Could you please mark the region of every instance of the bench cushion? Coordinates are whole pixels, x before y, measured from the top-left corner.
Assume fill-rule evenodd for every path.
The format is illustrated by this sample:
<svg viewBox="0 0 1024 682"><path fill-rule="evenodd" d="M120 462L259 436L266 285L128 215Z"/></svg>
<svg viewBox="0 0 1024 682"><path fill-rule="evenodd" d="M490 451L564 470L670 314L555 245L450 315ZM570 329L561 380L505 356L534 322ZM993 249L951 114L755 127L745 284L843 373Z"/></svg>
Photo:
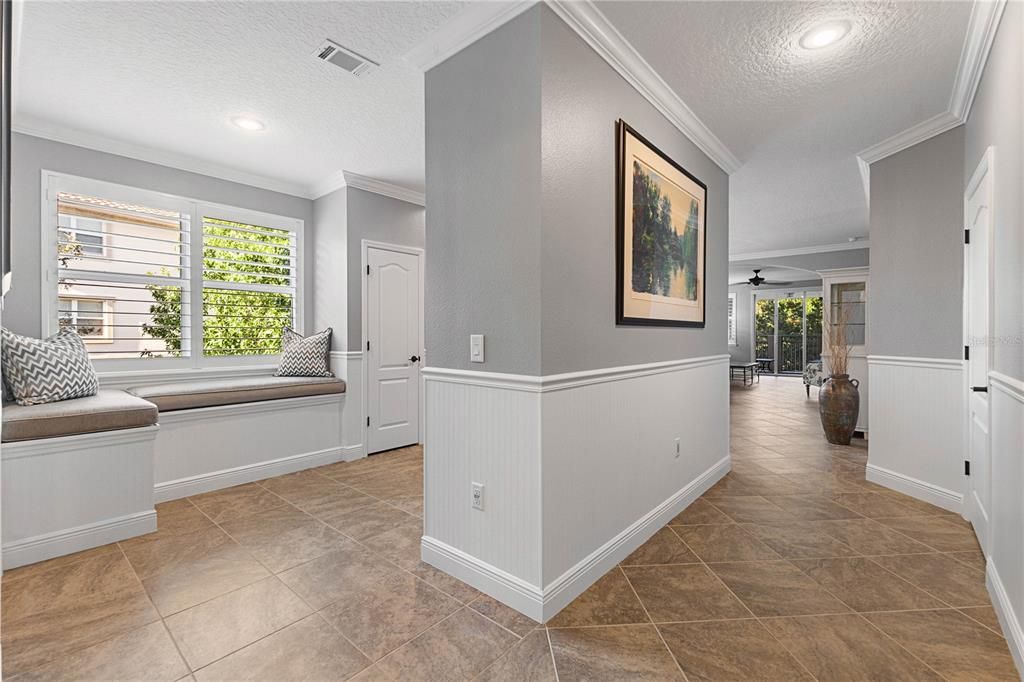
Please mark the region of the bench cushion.
<svg viewBox="0 0 1024 682"><path fill-rule="evenodd" d="M121 390L99 390L96 395L38 405L24 406L11 403L3 405L2 424L2 442L10 442L57 437L150 426L157 423L158 413L155 405Z"/></svg>
<svg viewBox="0 0 1024 682"><path fill-rule="evenodd" d="M308 396L345 393L345 381L336 378L257 376L214 380L199 380L134 388L130 390L132 394L155 404L161 412Z"/></svg>

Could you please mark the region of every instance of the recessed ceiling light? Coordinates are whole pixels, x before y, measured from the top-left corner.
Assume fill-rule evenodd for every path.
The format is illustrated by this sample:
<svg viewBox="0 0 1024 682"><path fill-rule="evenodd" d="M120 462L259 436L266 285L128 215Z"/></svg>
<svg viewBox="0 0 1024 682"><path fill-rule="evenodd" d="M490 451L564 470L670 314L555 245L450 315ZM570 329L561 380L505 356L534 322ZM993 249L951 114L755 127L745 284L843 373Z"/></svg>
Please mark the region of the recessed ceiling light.
<svg viewBox="0 0 1024 682"><path fill-rule="evenodd" d="M830 21L814 27L806 32L800 39L798 44L805 49L812 50L823 48L833 44L844 38L850 30L851 26L849 22L845 21Z"/></svg>
<svg viewBox="0 0 1024 682"><path fill-rule="evenodd" d="M252 131L252 132L264 130L266 126L263 122L253 118L244 116L236 116L231 119L231 122L237 127L247 131Z"/></svg>

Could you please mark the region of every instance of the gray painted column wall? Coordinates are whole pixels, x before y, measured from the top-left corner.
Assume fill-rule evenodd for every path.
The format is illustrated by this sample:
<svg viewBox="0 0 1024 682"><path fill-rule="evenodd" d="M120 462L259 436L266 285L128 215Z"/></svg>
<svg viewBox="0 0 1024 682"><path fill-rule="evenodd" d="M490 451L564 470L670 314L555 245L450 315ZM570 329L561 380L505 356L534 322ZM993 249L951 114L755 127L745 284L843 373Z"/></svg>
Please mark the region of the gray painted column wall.
<svg viewBox="0 0 1024 682"><path fill-rule="evenodd" d="M961 126L872 164L871 169L870 236L870 300L868 306L867 347L869 355L962 359L963 224L964 155L964 130Z"/></svg>

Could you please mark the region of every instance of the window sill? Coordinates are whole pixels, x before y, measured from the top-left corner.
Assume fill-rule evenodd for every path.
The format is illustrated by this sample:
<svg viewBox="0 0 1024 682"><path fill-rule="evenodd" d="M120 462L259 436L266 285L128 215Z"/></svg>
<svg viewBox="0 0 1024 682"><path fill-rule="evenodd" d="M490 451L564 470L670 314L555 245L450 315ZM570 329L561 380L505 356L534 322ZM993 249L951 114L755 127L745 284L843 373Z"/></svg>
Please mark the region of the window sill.
<svg viewBox="0 0 1024 682"><path fill-rule="evenodd" d="M176 383L195 380L232 378L248 376L261 376L273 374L279 365L275 362L271 364L227 366L196 368L133 370L98 372L100 387L107 389L125 389L145 385Z"/></svg>

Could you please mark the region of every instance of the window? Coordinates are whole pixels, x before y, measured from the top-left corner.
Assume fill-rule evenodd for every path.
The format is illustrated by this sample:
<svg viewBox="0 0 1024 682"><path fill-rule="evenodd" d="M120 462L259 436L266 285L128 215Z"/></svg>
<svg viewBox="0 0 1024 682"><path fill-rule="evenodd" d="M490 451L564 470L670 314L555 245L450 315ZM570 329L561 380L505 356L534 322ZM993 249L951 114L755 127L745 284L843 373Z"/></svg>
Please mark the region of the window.
<svg viewBox="0 0 1024 682"><path fill-rule="evenodd" d="M245 362L279 353L282 327L300 327L300 264L302 221L228 207L210 205L162 194L56 174L49 176L47 200L56 219L51 225L55 249L48 254L47 279L55 306L46 312L51 328L73 326L89 344L90 356L113 368L145 358L176 367Z"/></svg>
<svg viewBox="0 0 1024 682"><path fill-rule="evenodd" d="M727 325L728 341L728 345L737 345L737 323L736 312L737 293L728 293L727 316L728 321Z"/></svg>
<svg viewBox="0 0 1024 682"><path fill-rule="evenodd" d="M110 305L107 300L59 297L58 320L60 328L71 327L87 342L112 342L110 326Z"/></svg>

